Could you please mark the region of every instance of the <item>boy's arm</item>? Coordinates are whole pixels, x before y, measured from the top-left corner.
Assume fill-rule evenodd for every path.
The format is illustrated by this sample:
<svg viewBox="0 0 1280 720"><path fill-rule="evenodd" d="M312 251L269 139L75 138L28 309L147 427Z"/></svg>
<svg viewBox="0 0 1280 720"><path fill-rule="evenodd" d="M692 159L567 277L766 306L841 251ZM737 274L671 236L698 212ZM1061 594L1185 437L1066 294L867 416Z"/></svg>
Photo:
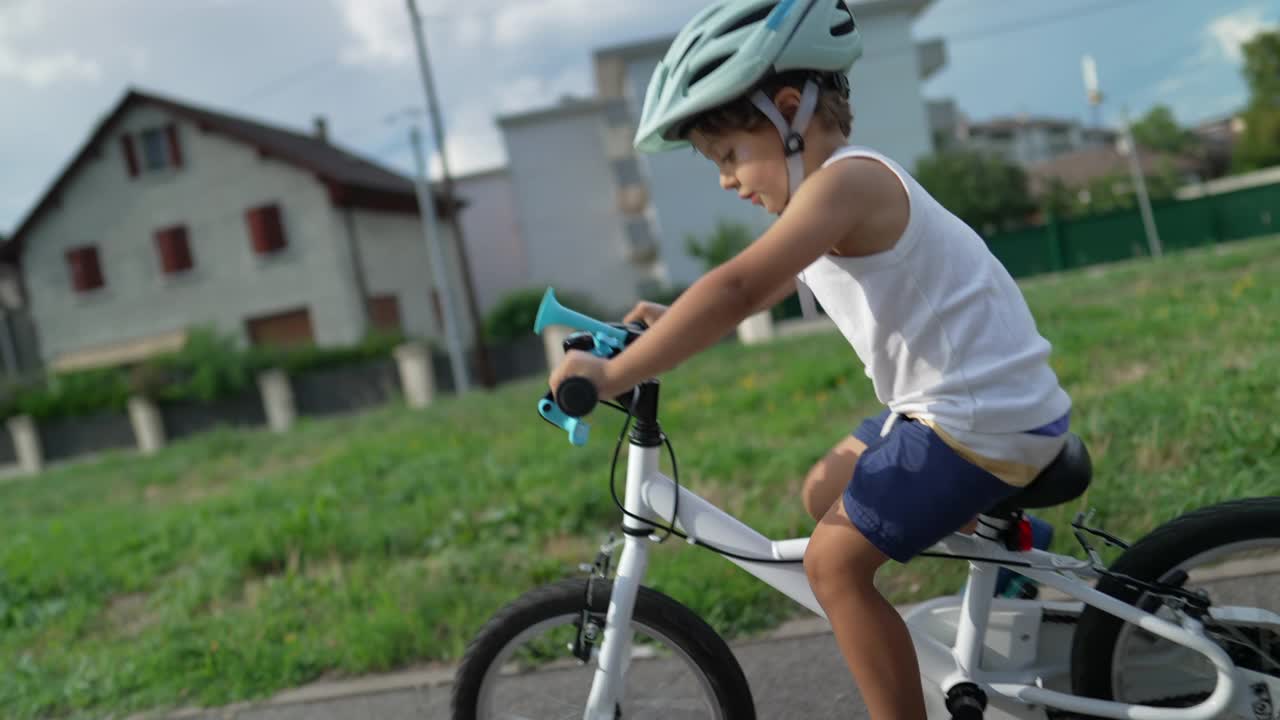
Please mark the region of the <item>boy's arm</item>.
<svg viewBox="0 0 1280 720"><path fill-rule="evenodd" d="M770 309L782 302L796 292L796 282L794 277L784 282L778 287L762 302L753 309L748 315L753 315Z"/></svg>
<svg viewBox="0 0 1280 720"><path fill-rule="evenodd" d="M764 235L732 259L701 277L675 301L662 320L629 346L626 352L591 371L602 396L614 396L647 379L670 369L719 340L773 296L786 283L794 283L795 275L836 245L868 254L891 248L897 239L875 228L904 227L907 210L905 192L896 175L880 162L852 160L837 163L812 174L791 200L784 213ZM565 363L553 373L551 386L576 371L588 371L583 364ZM900 223L885 223L885 212L903 216Z"/></svg>

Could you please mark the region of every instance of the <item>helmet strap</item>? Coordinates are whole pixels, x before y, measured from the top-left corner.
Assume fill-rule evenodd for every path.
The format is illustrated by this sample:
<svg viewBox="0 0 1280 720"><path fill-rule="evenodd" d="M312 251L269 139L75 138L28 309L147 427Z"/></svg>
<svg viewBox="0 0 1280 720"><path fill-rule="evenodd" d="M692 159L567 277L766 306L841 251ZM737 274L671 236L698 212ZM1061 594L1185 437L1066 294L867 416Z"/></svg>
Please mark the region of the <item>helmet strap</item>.
<svg viewBox="0 0 1280 720"><path fill-rule="evenodd" d="M794 196L805 176L803 160L805 145L803 134L807 129L816 110L819 92L818 85L811 79L807 79L803 91L800 106L792 123L788 124L785 118L773 102L763 91L757 90L749 97L751 101L774 125L782 138L784 150L787 160L790 197Z"/></svg>
<svg viewBox="0 0 1280 720"><path fill-rule="evenodd" d="M807 79L803 91L800 106L792 123L788 124L782 114L773 102L764 92L757 90L749 97L751 101L776 127L782 139L787 161L790 199L794 196L805 177L803 157L805 146L803 135L811 121L816 110L819 93L818 85L811 79ZM817 313L811 290L797 278L796 285L801 302L803 318L810 319L816 317Z"/></svg>

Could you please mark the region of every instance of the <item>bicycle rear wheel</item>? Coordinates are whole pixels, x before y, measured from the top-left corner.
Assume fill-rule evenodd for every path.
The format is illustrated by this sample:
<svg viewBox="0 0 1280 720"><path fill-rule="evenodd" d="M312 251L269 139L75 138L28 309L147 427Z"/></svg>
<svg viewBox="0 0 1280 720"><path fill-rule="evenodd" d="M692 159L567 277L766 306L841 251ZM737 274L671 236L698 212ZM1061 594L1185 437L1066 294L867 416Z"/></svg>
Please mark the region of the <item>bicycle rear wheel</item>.
<svg viewBox="0 0 1280 720"><path fill-rule="evenodd" d="M1227 502L1187 513L1161 526L1128 549L1109 569L1145 581L1170 581L1187 573L1182 588L1205 590L1214 605L1254 607L1280 613L1280 496ZM1166 707L1189 707L1205 700L1216 685L1216 674L1209 660L1195 651L1159 637L1089 605L1082 614L1073 639L1072 674L1074 693L1097 698ZM1219 631L1213 636L1238 666L1280 679L1280 635L1273 628L1232 626L1241 636ZM1097 586L1101 591L1175 622L1174 612L1146 594L1106 577Z"/></svg>
<svg viewBox="0 0 1280 720"><path fill-rule="evenodd" d="M500 611L484 626L469 646L456 677L453 696L453 720L509 720L532 718L582 718L596 663L582 664L571 654L586 596L586 578L574 578L531 590ZM754 706L746 677L723 639L697 615L671 598L647 587L640 587L633 614L632 660L626 676L625 694L616 716L630 720L755 720ZM593 582L589 609L602 620L607 610L613 583L599 578Z"/></svg>

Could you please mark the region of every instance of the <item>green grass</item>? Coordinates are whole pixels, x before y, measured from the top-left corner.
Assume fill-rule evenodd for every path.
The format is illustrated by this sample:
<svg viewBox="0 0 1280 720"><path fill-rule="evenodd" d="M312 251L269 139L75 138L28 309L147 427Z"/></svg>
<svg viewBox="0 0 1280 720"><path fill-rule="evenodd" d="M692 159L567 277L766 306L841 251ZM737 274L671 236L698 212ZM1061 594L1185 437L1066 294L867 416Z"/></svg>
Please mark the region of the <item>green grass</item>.
<svg viewBox="0 0 1280 720"><path fill-rule="evenodd" d="M351 675L458 658L467 640L495 609L531 586L571 573L618 520L605 480L619 419L599 412L590 446L577 450L533 413L543 383L531 380L415 412L396 406L356 417L305 423L286 436L224 430L183 442L150 459L120 455L0 485L0 707L5 717L93 714L259 697L324 676ZM1096 480L1087 497L1043 514L1057 524L1090 505L1106 528L1132 538L1188 509L1223 499L1280 493L1280 322L1280 237L1146 262L1136 262L1031 281L1026 290L1041 330L1054 344L1053 364L1075 401L1075 426L1095 455ZM857 361L839 335L827 334L754 347L720 345L665 378L664 423L680 454L681 481L771 537L805 536L812 528L797 494L807 467L877 406ZM658 548L647 581L689 605L729 637L759 631L800 613L793 603L717 556L674 541ZM921 560L886 570L880 583L896 602L955 590L964 564ZM1058 533L1057 550L1070 551L1069 533Z"/></svg>

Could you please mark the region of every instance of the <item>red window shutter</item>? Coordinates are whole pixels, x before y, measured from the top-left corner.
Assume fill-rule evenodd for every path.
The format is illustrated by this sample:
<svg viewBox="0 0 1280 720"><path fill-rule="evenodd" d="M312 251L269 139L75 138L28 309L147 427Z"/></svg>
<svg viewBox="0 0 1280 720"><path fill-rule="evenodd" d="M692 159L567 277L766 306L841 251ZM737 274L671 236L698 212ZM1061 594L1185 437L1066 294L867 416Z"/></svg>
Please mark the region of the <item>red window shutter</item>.
<svg viewBox="0 0 1280 720"><path fill-rule="evenodd" d="M170 158L172 166L176 168L181 168L183 164L182 155L178 137L177 128L175 124L170 124L166 127L166 131L170 153Z"/></svg>
<svg viewBox="0 0 1280 720"><path fill-rule="evenodd" d="M105 284L101 270L97 248L92 245L67 250L66 255L71 273L73 288L78 292L83 292L101 287Z"/></svg>
<svg viewBox="0 0 1280 720"><path fill-rule="evenodd" d="M132 135L126 134L121 137L123 151L129 175L132 178L137 176L139 172L139 166L134 141Z"/></svg>
<svg viewBox="0 0 1280 720"><path fill-rule="evenodd" d="M281 221L279 207L275 204L254 208L247 211L246 216L252 246L256 254L268 254L281 250L286 246L286 242Z"/></svg>
<svg viewBox="0 0 1280 720"><path fill-rule="evenodd" d="M193 265L186 226L175 226L155 232L155 240L160 257L163 272L167 274L179 272L190 269Z"/></svg>

